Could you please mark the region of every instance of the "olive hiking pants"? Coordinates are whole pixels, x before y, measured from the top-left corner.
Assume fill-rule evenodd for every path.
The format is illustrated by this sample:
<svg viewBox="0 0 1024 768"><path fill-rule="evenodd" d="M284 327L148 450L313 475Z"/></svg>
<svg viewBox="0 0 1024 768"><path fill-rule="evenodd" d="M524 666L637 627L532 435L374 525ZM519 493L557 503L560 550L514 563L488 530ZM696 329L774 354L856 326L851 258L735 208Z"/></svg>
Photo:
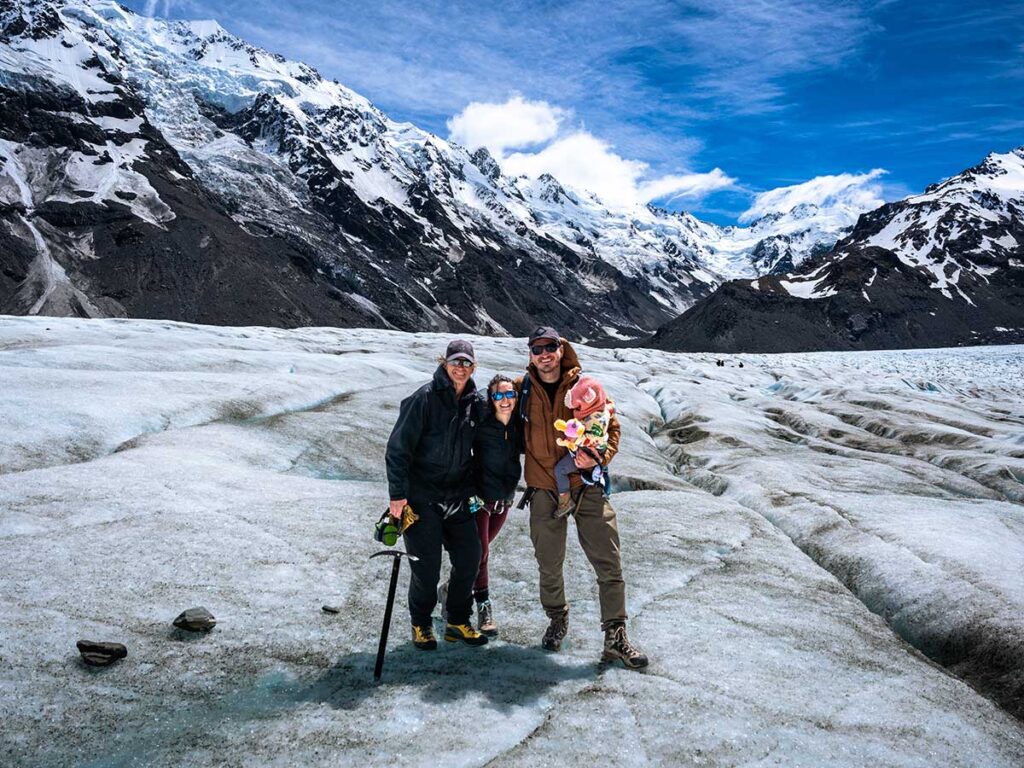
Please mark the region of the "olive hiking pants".
<svg viewBox="0 0 1024 768"><path fill-rule="evenodd" d="M583 487L574 491L574 501L581 492L582 498L574 516L580 545L597 575L602 626L626 620L625 589L620 558L620 546L615 512L599 485ZM538 565L541 603L548 617L558 616L568 610L564 586L563 568L569 516L556 519L552 516L558 506L554 493L539 488L533 495L530 502L530 532Z"/></svg>

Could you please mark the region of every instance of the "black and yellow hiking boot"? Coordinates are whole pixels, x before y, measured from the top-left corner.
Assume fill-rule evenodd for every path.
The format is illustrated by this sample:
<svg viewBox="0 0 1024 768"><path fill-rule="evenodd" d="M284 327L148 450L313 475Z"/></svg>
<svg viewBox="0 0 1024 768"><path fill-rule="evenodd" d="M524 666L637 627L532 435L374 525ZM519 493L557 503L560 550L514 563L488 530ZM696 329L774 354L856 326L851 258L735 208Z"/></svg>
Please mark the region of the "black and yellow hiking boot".
<svg viewBox="0 0 1024 768"><path fill-rule="evenodd" d="M456 624L448 623L446 629L444 637L447 642L456 642L460 641L472 646L479 646L487 644L488 637L480 633L469 624Z"/></svg>
<svg viewBox="0 0 1024 768"><path fill-rule="evenodd" d="M605 636L604 647L601 659L602 662L610 662L621 661L627 669L639 669L648 666L648 657L638 648L630 642L626 634L625 623L618 622L610 625L605 629Z"/></svg>
<svg viewBox="0 0 1024 768"><path fill-rule="evenodd" d="M427 625L423 626L412 624L412 637L414 646L422 650L436 650L437 646L437 641L431 626Z"/></svg>
<svg viewBox="0 0 1024 768"><path fill-rule="evenodd" d="M568 627L568 611L551 618L548 626L542 638L541 644L543 649L556 652L560 650L562 642L567 633Z"/></svg>

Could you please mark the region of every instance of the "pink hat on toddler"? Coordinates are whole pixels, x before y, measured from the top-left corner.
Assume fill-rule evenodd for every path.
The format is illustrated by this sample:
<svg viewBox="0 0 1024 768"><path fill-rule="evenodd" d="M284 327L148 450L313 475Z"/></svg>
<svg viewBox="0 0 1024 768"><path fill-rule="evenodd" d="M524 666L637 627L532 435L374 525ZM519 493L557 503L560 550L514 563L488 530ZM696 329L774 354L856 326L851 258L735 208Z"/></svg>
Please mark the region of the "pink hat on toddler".
<svg viewBox="0 0 1024 768"><path fill-rule="evenodd" d="M607 402L607 396L602 386L596 379L589 377L581 377L573 387L567 391L564 402L566 406L574 410L574 415L578 418L583 418L604 408Z"/></svg>

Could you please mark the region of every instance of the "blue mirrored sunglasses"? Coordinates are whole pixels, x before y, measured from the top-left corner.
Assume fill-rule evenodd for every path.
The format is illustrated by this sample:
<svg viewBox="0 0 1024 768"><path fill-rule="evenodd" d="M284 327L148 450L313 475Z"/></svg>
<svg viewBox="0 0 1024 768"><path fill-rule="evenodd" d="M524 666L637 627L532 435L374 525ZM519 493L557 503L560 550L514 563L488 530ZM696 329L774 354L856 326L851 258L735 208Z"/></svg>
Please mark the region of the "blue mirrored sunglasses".
<svg viewBox="0 0 1024 768"><path fill-rule="evenodd" d="M468 359L458 358L460 359L448 360L447 364L453 367L458 367L467 368L472 367L476 364Z"/></svg>
<svg viewBox="0 0 1024 768"><path fill-rule="evenodd" d="M493 392L491 395L492 400L496 401L500 401L504 399L514 400L517 396L517 392L513 390L511 391L503 392L499 391L497 392Z"/></svg>

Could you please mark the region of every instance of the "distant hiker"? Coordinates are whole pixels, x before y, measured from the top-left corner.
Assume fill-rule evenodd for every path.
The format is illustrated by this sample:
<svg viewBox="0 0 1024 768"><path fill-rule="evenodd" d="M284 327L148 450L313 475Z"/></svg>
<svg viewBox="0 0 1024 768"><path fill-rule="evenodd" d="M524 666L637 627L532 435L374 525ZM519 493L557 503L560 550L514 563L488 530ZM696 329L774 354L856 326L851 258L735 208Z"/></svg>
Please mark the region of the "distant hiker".
<svg viewBox="0 0 1024 768"><path fill-rule="evenodd" d="M472 374L476 366L472 344L461 339L450 342L431 380L402 401L398 418L387 443L386 462L391 516L398 519L407 503L420 517L405 533L406 550L420 559L410 562L409 608L414 646L426 650L436 649L437 644L430 615L436 605L442 546L447 550L452 567L447 593L445 639L476 646L486 644L488 639L470 626L473 587L481 557L480 540L466 499L475 494L472 449L480 410Z"/></svg>
<svg viewBox="0 0 1024 768"><path fill-rule="evenodd" d="M489 593L488 569L490 546L506 521L521 473L522 431L520 421L513 417L518 393L511 378L498 373L490 382L487 389L485 410L478 426L474 448L478 469L478 493L485 503L475 514L482 552L479 570L473 593L476 602L479 631L488 636L496 636L498 632Z"/></svg>
<svg viewBox="0 0 1024 768"><path fill-rule="evenodd" d="M566 393L578 382L581 370L575 351L552 327L539 327L529 335L529 365L521 385L520 411L523 422L525 454L525 478L530 496L530 532L539 569L540 598L550 623L542 638L542 647L551 651L559 651L568 628L568 606L565 595L563 571L566 548L568 517L556 517L557 504L555 466L566 450L555 442L558 435L553 425L556 418L567 420L572 414L565 404ZM577 478L571 491L577 502L575 517L579 541L597 576L602 625L605 635L602 661L621 660L628 669L647 666L648 658L628 640L625 629L626 618L625 589L620 560L620 545L615 512L606 497L602 485L585 485ZM620 428L614 415L610 420L604 462L611 462L619 446ZM582 469L592 468L596 462L581 451L576 457L576 466Z"/></svg>
<svg viewBox="0 0 1024 768"><path fill-rule="evenodd" d="M568 452L556 463L554 471L558 495L558 506L555 515L560 517L569 513L572 507L570 491L570 475L578 473L586 485L601 484L606 463L604 456L607 451L609 426L614 414L614 406L597 380L590 377L581 377L573 387L567 391L564 400L566 406L572 410L573 418L567 422L558 418L553 426L566 437L556 439L558 445L566 448ZM581 469L576 466L576 458L581 450L595 462L593 468Z"/></svg>

